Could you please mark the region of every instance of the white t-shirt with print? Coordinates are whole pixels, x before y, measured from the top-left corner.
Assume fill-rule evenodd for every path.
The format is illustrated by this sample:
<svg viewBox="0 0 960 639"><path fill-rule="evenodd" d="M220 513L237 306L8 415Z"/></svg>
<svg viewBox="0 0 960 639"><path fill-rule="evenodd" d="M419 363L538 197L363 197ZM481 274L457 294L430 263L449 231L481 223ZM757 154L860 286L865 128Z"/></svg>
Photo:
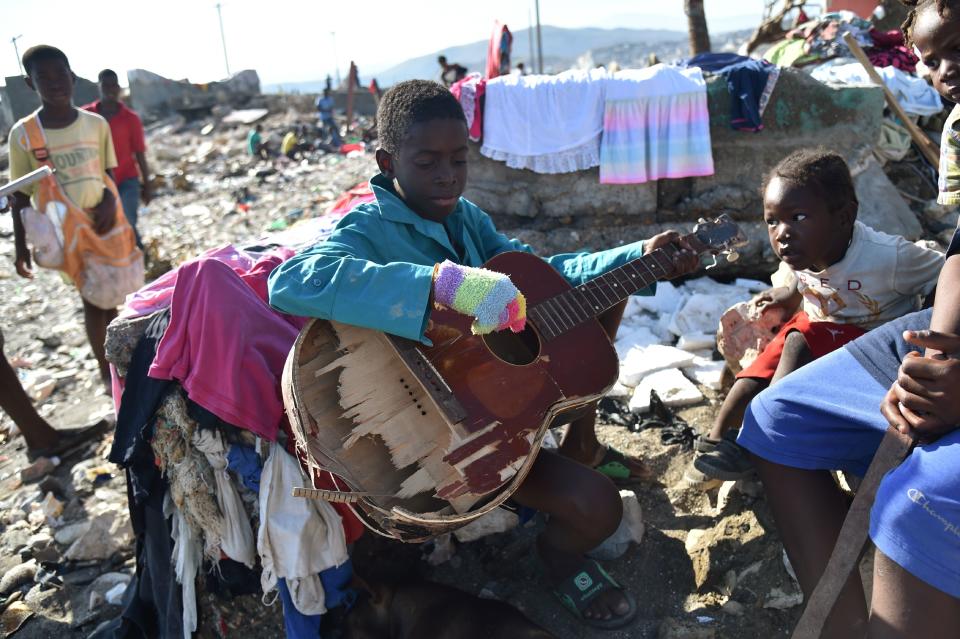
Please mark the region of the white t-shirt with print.
<svg viewBox="0 0 960 639"><path fill-rule="evenodd" d="M932 291L944 262L944 255L937 251L919 246L902 237L879 232L856 220L850 245L841 260L819 272L804 270L794 271L783 261L773 279L777 285L790 285L796 278L798 289L803 296L803 309L812 320L858 325L865 329L870 329L919 309L921 298Z"/></svg>

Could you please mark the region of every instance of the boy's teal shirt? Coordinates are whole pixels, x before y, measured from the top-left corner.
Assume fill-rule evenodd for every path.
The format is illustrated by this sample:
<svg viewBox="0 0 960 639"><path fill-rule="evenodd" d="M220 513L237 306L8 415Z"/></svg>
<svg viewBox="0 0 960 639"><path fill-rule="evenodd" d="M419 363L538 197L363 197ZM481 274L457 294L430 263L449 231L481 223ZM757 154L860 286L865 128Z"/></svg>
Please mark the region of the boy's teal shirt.
<svg viewBox="0 0 960 639"><path fill-rule="evenodd" d="M396 195L387 179L378 174L370 182L377 201L357 206L340 221L328 239L296 255L276 268L269 277L269 300L272 307L289 314L327 319L372 329L427 343L424 333L429 315L428 307L435 264L447 260L478 268L495 255L509 251L534 252L529 246L498 232L489 216L474 204L462 197L455 209L442 223L421 218ZM586 252L559 254L545 259L574 287L641 256L644 244L638 241L621 247L593 253ZM654 294L655 286L639 292L644 295Z"/></svg>

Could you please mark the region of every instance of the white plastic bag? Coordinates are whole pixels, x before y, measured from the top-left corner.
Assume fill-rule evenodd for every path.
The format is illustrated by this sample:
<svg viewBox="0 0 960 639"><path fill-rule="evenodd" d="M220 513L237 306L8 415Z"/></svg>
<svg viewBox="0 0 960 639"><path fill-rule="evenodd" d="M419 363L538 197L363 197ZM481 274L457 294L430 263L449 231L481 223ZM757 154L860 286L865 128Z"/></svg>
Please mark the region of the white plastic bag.
<svg viewBox="0 0 960 639"><path fill-rule="evenodd" d="M65 206L58 202L48 202L47 211L42 213L29 206L21 209L20 214L25 230L26 240L32 251L33 259L37 266L55 269L62 266L64 260L61 225L63 215L59 210L61 206L65 214Z"/></svg>

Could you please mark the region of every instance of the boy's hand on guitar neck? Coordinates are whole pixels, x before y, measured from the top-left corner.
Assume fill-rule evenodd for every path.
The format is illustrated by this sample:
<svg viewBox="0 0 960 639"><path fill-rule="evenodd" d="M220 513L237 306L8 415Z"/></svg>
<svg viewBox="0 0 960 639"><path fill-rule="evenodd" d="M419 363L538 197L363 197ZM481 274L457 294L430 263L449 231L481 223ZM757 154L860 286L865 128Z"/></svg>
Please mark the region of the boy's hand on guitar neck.
<svg viewBox="0 0 960 639"><path fill-rule="evenodd" d="M673 245L678 249L677 255L672 258L675 269L672 277L678 277L695 271L700 265L699 255L689 243L678 232L672 230L663 232L652 237L644 243L644 255L649 254L658 249Z"/></svg>
<svg viewBox="0 0 960 639"><path fill-rule="evenodd" d="M509 328L514 332L523 331L526 319L526 300L506 275L486 269L463 266L447 260L435 266L433 280L433 301L437 304L476 318L471 327L473 334L484 334Z"/></svg>

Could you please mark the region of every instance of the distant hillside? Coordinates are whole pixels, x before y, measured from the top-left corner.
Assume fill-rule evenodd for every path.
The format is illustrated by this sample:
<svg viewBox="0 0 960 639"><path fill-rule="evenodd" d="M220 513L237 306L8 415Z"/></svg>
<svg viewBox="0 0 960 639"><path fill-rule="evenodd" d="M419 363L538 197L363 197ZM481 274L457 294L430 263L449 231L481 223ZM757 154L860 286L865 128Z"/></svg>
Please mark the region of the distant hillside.
<svg viewBox="0 0 960 639"><path fill-rule="evenodd" d="M541 29L545 72L555 73L571 68L583 56L583 62L605 64L615 60L622 66L645 66L647 53L655 53L662 61L671 61L686 54L688 46L686 32L673 30L617 28L613 29L593 28L568 29L544 25ZM461 64L472 71L484 71L488 41L479 41L473 43L448 47L430 54L410 59L373 74L383 88L403 80L415 78L437 79L439 75L438 56L445 55L449 61ZM536 71L530 56L529 28L514 33L513 64L523 61L530 71ZM284 83L263 86L264 92L314 93L322 91L324 84L323 80L308 82ZM715 51L735 49L750 34L749 30L729 33L716 33L711 37ZM372 79L369 71L359 68L361 82L365 85Z"/></svg>
<svg viewBox="0 0 960 639"><path fill-rule="evenodd" d="M589 50L623 44L654 44L685 39L686 33L663 29L587 28L569 29L545 25L541 29L545 71L556 72L569 68L581 54ZM381 87L386 87L400 81L415 78L438 79L439 67L436 60L439 55L446 55L449 61L461 64L472 71L484 71L488 42L484 40L462 45L453 46L422 56L404 61L374 74ZM530 71L535 71L530 55L530 28L513 32L514 40L512 50L513 63L523 61ZM322 91L324 84L322 78L315 81L270 84L263 87L264 92L292 92L309 93ZM365 84L369 82L371 74L361 66L360 73L361 82Z"/></svg>
<svg viewBox="0 0 960 639"><path fill-rule="evenodd" d="M587 50L619 44L651 44L676 40L686 37L682 32L656 29L612 29L590 28L569 29L543 25L541 32L545 71L557 72L568 68L577 58ZM386 86L406 79L417 78L433 79L438 77L439 67L436 60L439 55L446 55L449 61L461 64L472 71L483 71L486 61L488 41L480 41L452 47L423 56L411 59L377 73L377 78L381 85ZM530 71L535 71L530 55L530 29L524 29L514 33L512 52L513 63L523 61Z"/></svg>

